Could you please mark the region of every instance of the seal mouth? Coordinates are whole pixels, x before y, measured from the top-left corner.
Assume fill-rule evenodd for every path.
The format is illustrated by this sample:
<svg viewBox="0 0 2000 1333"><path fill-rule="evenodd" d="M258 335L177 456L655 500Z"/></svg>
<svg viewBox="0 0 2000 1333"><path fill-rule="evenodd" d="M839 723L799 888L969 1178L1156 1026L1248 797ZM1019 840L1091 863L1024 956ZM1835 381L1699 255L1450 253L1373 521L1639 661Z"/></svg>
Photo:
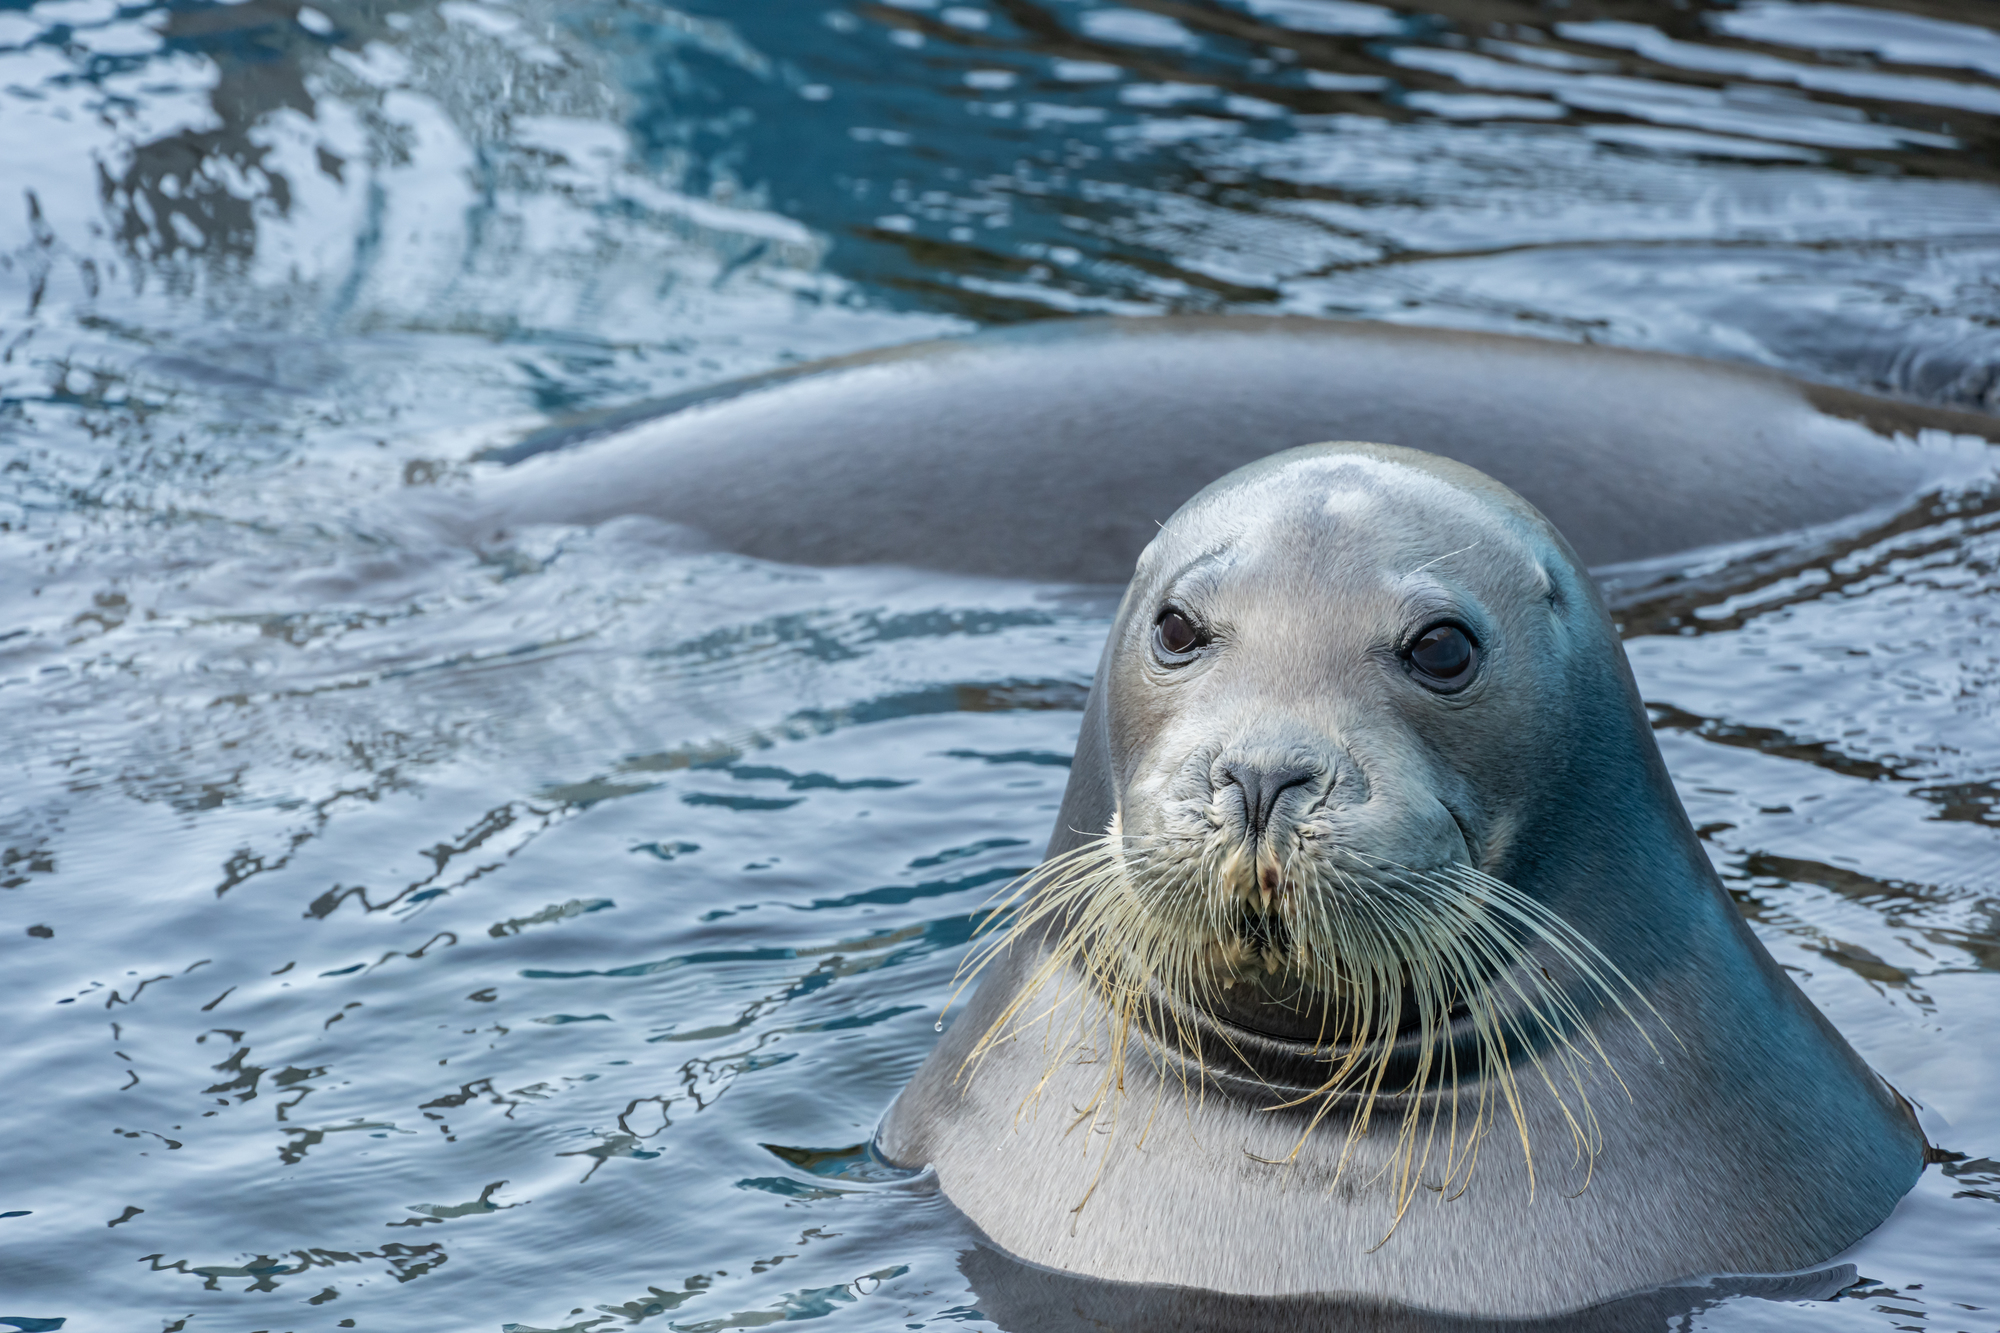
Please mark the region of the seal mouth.
<svg viewBox="0 0 2000 1333"><path fill-rule="evenodd" d="M1247 1095L1282 1098L1288 1103L1313 1102L1315 1112L1329 1104L1355 1110L1367 1104L1447 1096L1471 1090L1488 1074L1492 1053L1484 1048L1470 1005L1460 999L1441 1018L1428 1023L1412 988L1405 987L1399 1023L1382 1038L1359 1042L1339 1041L1336 1004L1296 986L1284 993L1255 980L1198 1003L1189 1000L1152 978L1138 1033L1148 1052L1188 1078L1202 1078ZM1379 1082L1328 1087L1337 1068L1358 1066L1379 1070ZM1532 1053L1518 1048L1509 1051L1510 1066Z"/></svg>

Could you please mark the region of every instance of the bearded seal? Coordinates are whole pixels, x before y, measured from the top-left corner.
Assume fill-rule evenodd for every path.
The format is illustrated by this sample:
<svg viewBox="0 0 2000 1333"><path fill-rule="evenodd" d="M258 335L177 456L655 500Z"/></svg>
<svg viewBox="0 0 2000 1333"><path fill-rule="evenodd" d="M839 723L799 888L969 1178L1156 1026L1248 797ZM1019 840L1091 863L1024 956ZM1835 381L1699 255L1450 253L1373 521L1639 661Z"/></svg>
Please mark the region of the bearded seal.
<svg viewBox="0 0 2000 1333"><path fill-rule="evenodd" d="M1292 449L1228 474L1182 505L1142 552L1105 646L1048 859L1021 887L1012 927L986 950L977 991L884 1119L878 1147L894 1163L934 1167L940 1188L1000 1249L1037 1265L1096 1278L1270 1298L1322 1293L1453 1314L1540 1319L1703 1274L1798 1271L1834 1255L1880 1223L1921 1172L1926 1144L1906 1106L1839 1036L1760 945L1722 888L1678 801L1602 599L1571 546L1533 506L1480 471L1407 448L1345 443Z"/></svg>
<svg viewBox="0 0 2000 1333"><path fill-rule="evenodd" d="M593 524L633 514L695 530L716 547L768 560L805 565L888 564L991 577L1122 586L1159 521L1208 482L1277 450L1329 439L1372 439L1454 457L1499 479L1548 514L1592 567L1787 533L1892 504L1967 472L1991 470L1985 440L2000 441L1995 419L1807 383L1764 368L1548 340L1363 322L1252 315L1054 320L836 358L548 425L486 452L471 497L444 496L435 520L460 539L490 546L527 524Z"/></svg>

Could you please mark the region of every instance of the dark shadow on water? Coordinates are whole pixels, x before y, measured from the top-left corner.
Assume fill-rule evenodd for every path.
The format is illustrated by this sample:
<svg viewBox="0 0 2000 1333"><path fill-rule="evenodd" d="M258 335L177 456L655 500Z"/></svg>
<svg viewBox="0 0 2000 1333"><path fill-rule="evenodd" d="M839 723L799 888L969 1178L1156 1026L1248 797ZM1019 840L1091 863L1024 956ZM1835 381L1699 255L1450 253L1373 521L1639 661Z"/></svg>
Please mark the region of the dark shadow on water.
<svg viewBox="0 0 2000 1333"><path fill-rule="evenodd" d="M1717 1276L1641 1293L1554 1318L1484 1319L1437 1313L1377 1302L1313 1296L1247 1297L1181 1287L1092 1280L1028 1264L983 1244L962 1252L958 1266L976 1293L978 1311L1009 1333L1642 1333L1691 1326L1691 1317L1733 1299L1750 1298L1789 1302L1831 1299L1858 1279L1851 1264L1798 1274Z"/></svg>

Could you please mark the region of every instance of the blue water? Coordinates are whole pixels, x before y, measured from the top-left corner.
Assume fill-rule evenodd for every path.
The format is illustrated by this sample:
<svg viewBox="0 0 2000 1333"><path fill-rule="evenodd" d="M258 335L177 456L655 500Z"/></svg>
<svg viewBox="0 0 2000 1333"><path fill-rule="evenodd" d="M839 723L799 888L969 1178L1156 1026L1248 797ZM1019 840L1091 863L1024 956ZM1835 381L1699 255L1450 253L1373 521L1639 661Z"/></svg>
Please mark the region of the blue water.
<svg viewBox="0 0 2000 1333"><path fill-rule="evenodd" d="M869 1159L875 1121L928 1049L976 908L1046 840L1109 606L1102 592L689 556L645 521L527 530L506 550L456 549L397 520L402 495L475 485L474 455L553 418L834 353L1073 311L1277 310L1522 332L1759 361L1829 382L2000 412L2000 20L1982 3L1534 6L1509 0L1061 3L533 3L168 5L66 0L0 7L0 1267L0 1328L89 1330L726 1329L810 1317L830 1328L991 1327L959 1262L970 1235L930 1186ZM1693 1317L1701 1328L2000 1329L2000 498L1976 487L1789 572L1726 588L1682 626L1631 607L1629 650L1689 811L1765 943L1954 1153L1851 1258L1865 1279L1835 1302L1732 1302Z"/></svg>

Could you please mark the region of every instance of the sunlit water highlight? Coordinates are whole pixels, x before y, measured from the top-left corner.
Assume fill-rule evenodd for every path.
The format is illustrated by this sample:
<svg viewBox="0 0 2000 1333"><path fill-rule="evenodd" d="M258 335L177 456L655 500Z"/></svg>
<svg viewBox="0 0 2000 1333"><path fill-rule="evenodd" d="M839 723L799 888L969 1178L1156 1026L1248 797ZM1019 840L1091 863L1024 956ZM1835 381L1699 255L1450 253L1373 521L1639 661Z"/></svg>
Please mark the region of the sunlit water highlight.
<svg viewBox="0 0 2000 1333"><path fill-rule="evenodd" d="M815 1317L840 1327L989 1326L959 1265L967 1228L930 1188L867 1157L875 1120L929 1048L977 907L1046 840L1109 607L1105 594L886 571L809 571L690 553L646 521L529 531L498 551L426 544L397 497L464 488L472 454L548 419L817 356L1064 311L1281 310L1527 332L1760 361L1840 384L2000 410L2000 34L1980 4L1569 5L1443 0L1419 10L1333 0L1133 3L663 4L179 5L66 0L0 8L0 795L0 1089L0 1327L91 1329L724 1329ZM1960 1160L1937 1168L1853 1259L1867 1280L1833 1303L1732 1302L1698 1317L1715 1328L2000 1328L2000 729L2000 503L1978 490L1780 573L1684 606L1627 606L1628 646L1688 809L1765 942Z"/></svg>

